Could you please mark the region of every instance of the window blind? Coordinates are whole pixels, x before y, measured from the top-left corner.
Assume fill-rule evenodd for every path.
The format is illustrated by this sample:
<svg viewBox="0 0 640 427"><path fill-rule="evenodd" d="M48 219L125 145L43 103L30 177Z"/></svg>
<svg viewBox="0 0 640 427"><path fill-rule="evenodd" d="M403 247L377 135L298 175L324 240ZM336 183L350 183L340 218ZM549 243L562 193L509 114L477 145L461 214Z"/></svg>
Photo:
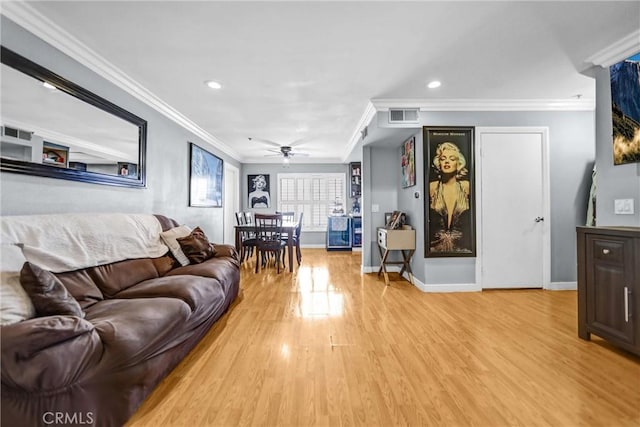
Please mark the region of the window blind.
<svg viewBox="0 0 640 427"><path fill-rule="evenodd" d="M337 203L341 204L342 208L346 210L346 174L342 173L285 173L277 175L278 183L278 190L277 211L295 211L297 218L303 211L303 231L326 231L327 223L327 217L333 210Z"/></svg>

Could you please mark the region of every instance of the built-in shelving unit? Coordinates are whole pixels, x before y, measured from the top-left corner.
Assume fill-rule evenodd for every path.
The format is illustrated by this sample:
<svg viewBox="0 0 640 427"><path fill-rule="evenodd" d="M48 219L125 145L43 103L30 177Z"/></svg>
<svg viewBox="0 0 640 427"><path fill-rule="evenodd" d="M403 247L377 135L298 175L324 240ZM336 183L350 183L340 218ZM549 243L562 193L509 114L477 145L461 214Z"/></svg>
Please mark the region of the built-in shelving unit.
<svg viewBox="0 0 640 427"><path fill-rule="evenodd" d="M350 198L359 198L361 195L362 178L361 171L361 162L354 162L350 164Z"/></svg>

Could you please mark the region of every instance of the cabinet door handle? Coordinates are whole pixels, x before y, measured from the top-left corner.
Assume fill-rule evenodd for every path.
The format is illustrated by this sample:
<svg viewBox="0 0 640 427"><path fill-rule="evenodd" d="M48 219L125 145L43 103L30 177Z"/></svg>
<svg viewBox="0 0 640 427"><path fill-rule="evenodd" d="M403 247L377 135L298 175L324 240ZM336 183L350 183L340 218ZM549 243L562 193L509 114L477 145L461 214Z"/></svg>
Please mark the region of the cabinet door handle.
<svg viewBox="0 0 640 427"><path fill-rule="evenodd" d="M629 292L630 294L628 287L624 287L624 308L625 322L629 322L630 313L629 312Z"/></svg>
<svg viewBox="0 0 640 427"><path fill-rule="evenodd" d="M610 250L608 249L603 249L602 251L605 255L610 253Z"/></svg>

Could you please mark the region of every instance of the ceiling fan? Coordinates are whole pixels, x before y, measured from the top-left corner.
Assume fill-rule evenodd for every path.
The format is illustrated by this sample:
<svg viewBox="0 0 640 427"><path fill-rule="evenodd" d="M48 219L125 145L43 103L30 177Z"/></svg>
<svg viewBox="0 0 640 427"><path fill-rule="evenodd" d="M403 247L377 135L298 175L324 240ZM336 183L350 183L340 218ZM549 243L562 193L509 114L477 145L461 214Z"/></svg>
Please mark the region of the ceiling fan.
<svg viewBox="0 0 640 427"><path fill-rule="evenodd" d="M253 141L269 145L279 149L268 149L267 151L278 154L271 154L266 157L273 157L282 156L285 164L289 162L290 158L295 156L302 157L307 157L310 155L308 153L300 152L294 150L294 147L298 146L306 142L302 139L297 140L287 145L282 145L275 142L269 140L249 137L249 141Z"/></svg>

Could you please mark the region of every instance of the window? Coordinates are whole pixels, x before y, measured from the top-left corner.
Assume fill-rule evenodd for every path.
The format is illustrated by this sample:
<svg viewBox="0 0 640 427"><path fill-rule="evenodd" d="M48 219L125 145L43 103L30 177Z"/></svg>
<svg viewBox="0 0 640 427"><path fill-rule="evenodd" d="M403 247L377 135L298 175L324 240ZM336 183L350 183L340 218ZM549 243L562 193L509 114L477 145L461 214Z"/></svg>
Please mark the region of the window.
<svg viewBox="0 0 640 427"><path fill-rule="evenodd" d="M277 175L278 185L277 211L294 211L298 217L301 212L304 212L303 225L303 231L326 231L327 225L327 216L337 208L345 210L346 190L346 173L285 173Z"/></svg>

